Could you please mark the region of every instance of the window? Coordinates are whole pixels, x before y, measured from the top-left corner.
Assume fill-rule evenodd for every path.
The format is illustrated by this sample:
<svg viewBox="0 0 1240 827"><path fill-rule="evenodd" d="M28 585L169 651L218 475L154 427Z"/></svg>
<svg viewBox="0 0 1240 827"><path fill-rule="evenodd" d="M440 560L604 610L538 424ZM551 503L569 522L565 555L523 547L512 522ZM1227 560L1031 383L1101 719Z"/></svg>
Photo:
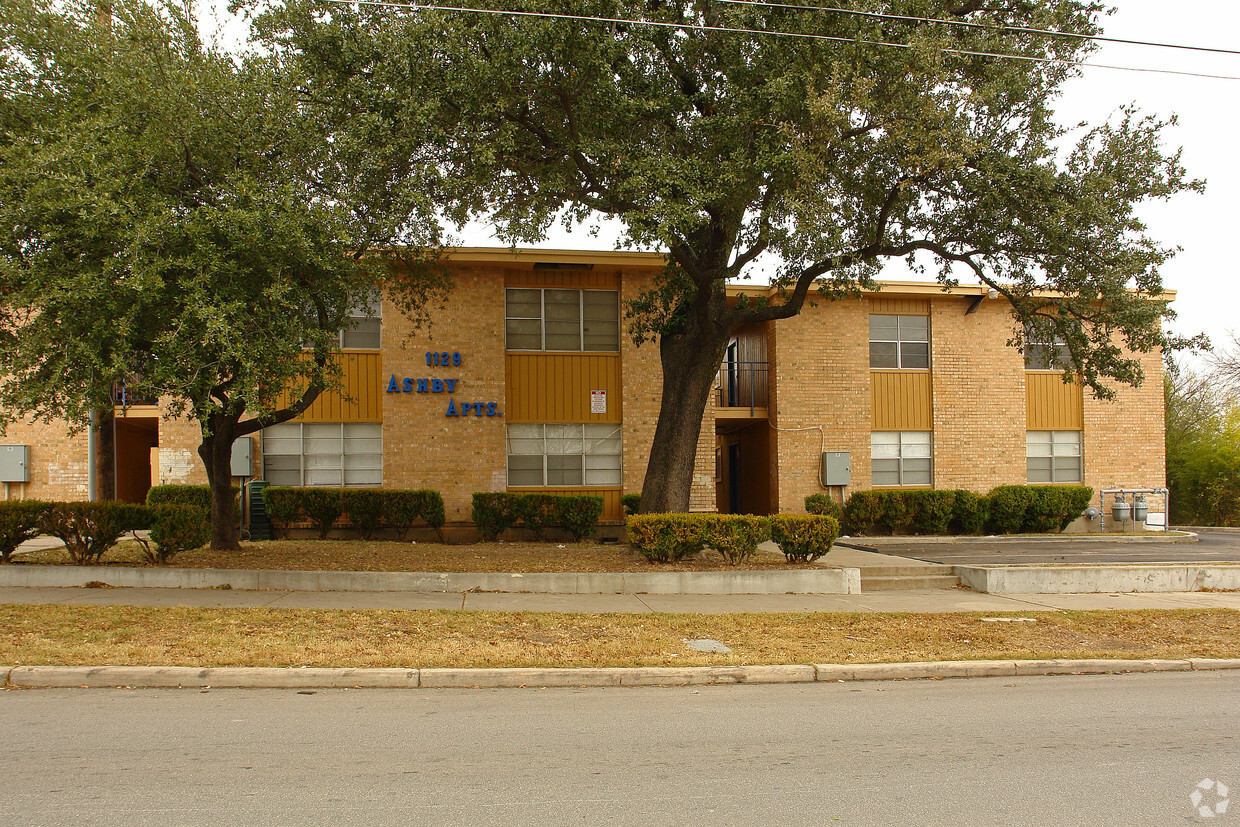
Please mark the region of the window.
<svg viewBox="0 0 1240 827"><path fill-rule="evenodd" d="M619 308L618 291L526 288L508 288L506 292L506 348L512 350L619 352Z"/></svg>
<svg viewBox="0 0 1240 827"><path fill-rule="evenodd" d="M612 424L509 424L507 428L508 486L618 486L622 484L621 457L622 453L620 425Z"/></svg>
<svg viewBox="0 0 1240 827"><path fill-rule="evenodd" d="M340 345L342 349L371 349L376 350L381 347L382 302L377 295L363 301L349 310L348 315L351 323L340 331Z"/></svg>
<svg viewBox="0 0 1240 827"><path fill-rule="evenodd" d="M1062 370L1073 365L1071 354L1062 336L1045 332L1039 333L1027 328L1025 332L1024 345L1025 370Z"/></svg>
<svg viewBox="0 0 1240 827"><path fill-rule="evenodd" d="M1028 431L1026 437L1027 479L1028 483L1080 483L1083 479L1081 431Z"/></svg>
<svg viewBox="0 0 1240 827"><path fill-rule="evenodd" d="M869 316L870 332L870 368L902 368L909 369L929 367L929 328L927 316L886 315L875 315Z"/></svg>
<svg viewBox="0 0 1240 827"><path fill-rule="evenodd" d="M876 431L871 433L872 482L873 486L932 485L931 460L931 431Z"/></svg>
<svg viewBox="0 0 1240 827"><path fill-rule="evenodd" d="M360 487L382 485L382 426L378 423L312 423L286 422L264 429L262 435L264 477L270 485Z"/></svg>

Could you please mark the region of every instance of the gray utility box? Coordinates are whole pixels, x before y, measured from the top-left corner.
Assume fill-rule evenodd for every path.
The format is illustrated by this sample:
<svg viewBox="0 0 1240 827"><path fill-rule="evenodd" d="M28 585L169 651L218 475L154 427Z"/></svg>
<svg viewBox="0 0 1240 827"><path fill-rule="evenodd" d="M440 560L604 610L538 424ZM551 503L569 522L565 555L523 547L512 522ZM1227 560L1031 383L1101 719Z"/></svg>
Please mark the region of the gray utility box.
<svg viewBox="0 0 1240 827"><path fill-rule="evenodd" d="M825 486L846 486L851 485L850 452L823 452L822 457L822 480Z"/></svg>
<svg viewBox="0 0 1240 827"><path fill-rule="evenodd" d="M0 482L10 483L15 482L25 483L29 481L29 445L0 445Z"/></svg>
<svg viewBox="0 0 1240 827"><path fill-rule="evenodd" d="M248 436L243 436L233 441L231 460L231 476L236 477L252 477L252 439Z"/></svg>

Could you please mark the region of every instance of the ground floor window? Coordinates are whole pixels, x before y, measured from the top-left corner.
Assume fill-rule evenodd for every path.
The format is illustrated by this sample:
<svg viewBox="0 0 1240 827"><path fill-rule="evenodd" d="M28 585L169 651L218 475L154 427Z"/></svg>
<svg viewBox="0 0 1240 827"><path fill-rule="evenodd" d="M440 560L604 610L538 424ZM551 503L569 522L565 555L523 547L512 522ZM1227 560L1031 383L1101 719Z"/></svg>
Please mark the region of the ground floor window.
<svg viewBox="0 0 1240 827"><path fill-rule="evenodd" d="M1028 431L1026 440L1027 478L1028 483L1080 483L1083 479L1081 431Z"/></svg>
<svg viewBox="0 0 1240 827"><path fill-rule="evenodd" d="M622 450L620 426L616 424L509 424L507 430L508 486L620 486L622 482Z"/></svg>
<svg viewBox="0 0 1240 827"><path fill-rule="evenodd" d="M262 433L263 465L264 478L270 485L371 487L382 485L382 427L380 423L311 423L287 422L264 429Z"/></svg>
<svg viewBox="0 0 1240 827"><path fill-rule="evenodd" d="M931 431L876 431L871 434L871 461L872 486L932 485L932 449Z"/></svg>

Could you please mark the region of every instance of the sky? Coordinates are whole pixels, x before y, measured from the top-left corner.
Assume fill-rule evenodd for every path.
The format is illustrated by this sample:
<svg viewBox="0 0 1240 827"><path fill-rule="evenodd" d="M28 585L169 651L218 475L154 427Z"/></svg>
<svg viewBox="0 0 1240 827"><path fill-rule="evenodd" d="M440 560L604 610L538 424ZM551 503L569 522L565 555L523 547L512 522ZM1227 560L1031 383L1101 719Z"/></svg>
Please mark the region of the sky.
<svg viewBox="0 0 1240 827"><path fill-rule="evenodd" d="M1230 246L1240 233L1240 96L1240 80L1223 80L1085 67L1081 76L1070 81L1055 108L1063 125L1103 122L1126 104L1135 103L1141 111L1163 117L1176 116L1179 122L1165 132L1169 149L1182 148L1182 161L1190 176L1206 180L1205 194L1183 193L1168 201L1144 205L1139 213L1158 242L1183 248L1162 270L1165 288L1176 291L1174 331L1186 335L1205 333L1218 348L1226 349L1240 332L1240 257ZM1236 0L1111 0L1116 11L1103 19L1104 36L1225 49L1240 49L1240 2ZM1090 59L1091 63L1240 76L1240 56L1120 44L1104 44ZM549 248L613 250L619 227L604 223L596 237L581 229L568 234L556 226L542 246ZM471 225L459 236L465 244L481 246L500 244L485 225ZM916 278L901 263L885 269L883 279Z"/></svg>

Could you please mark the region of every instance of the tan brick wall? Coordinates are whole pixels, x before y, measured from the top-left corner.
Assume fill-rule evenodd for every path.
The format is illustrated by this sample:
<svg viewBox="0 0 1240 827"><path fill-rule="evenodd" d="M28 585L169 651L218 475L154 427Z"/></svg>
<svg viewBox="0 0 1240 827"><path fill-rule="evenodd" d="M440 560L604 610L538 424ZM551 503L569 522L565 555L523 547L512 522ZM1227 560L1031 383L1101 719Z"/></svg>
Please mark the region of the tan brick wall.
<svg viewBox="0 0 1240 827"><path fill-rule="evenodd" d="M0 438L0 445L29 445L29 483L10 483L5 486L5 497L15 499L66 500L86 500L88 491L87 436L85 431L71 436L65 424L26 421L10 424Z"/></svg>
<svg viewBox="0 0 1240 827"><path fill-rule="evenodd" d="M197 451L202 439L200 426L197 422L183 418L173 420L161 419L159 425L158 469L153 469L152 480L153 485L168 484L207 484L206 469ZM253 456L258 454L258 447L256 442ZM261 462L257 468L261 474Z"/></svg>
<svg viewBox="0 0 1240 827"><path fill-rule="evenodd" d="M964 297L942 297L931 301L931 359L933 406L934 479L936 488L962 488L983 492L999 484L1023 483L1026 479L1025 450L1026 405L1023 356L1016 348L1005 345L1013 333L1009 302L984 299L973 313L965 314L970 302Z"/></svg>

